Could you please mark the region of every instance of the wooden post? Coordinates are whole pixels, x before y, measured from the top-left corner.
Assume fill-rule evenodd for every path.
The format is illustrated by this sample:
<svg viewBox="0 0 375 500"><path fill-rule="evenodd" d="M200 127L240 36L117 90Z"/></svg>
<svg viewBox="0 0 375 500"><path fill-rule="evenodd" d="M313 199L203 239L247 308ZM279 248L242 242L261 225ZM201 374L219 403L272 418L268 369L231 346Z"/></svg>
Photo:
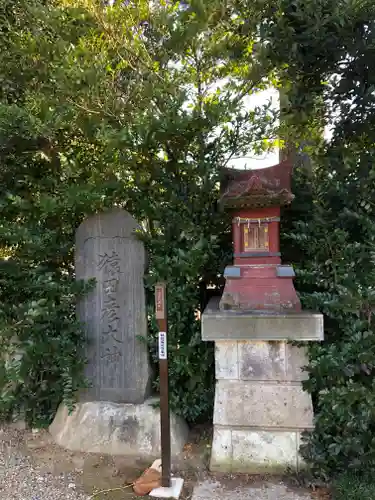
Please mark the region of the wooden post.
<svg viewBox="0 0 375 500"><path fill-rule="evenodd" d="M162 470L161 487L171 487L171 448L170 425L169 402L168 362L167 341L167 318L166 295L166 287L164 283L158 283L155 287L155 302L156 318L158 323L159 333L159 359L160 381L160 404L161 426L161 450Z"/></svg>

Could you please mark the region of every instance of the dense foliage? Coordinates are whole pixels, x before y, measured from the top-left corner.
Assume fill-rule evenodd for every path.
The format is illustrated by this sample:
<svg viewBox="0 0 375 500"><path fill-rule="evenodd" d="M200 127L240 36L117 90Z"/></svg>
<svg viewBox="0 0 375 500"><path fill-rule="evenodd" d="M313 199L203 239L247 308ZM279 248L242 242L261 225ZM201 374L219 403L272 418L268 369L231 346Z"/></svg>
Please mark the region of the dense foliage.
<svg viewBox="0 0 375 500"><path fill-rule="evenodd" d="M74 158L75 139L66 133L58 115L46 104L41 106L43 85L48 84L49 66L78 35L75 29L69 30L66 17L32 2L2 2L0 14L1 89L0 110L1 199L0 246L1 250L0 273L1 389L0 412L3 419L19 411L30 423L41 423L49 418L62 398L70 405L75 391L84 384L82 375L84 338L75 318L74 301L84 289L72 281L72 239L74 235L74 226L80 219L83 206L91 203L77 188L87 175L90 160L85 158L74 173L70 167L69 149ZM56 44L56 31L66 33ZM60 156L63 144L66 156ZM37 40L35 32L44 33ZM46 53L53 43L55 50ZM40 20L34 27L34 19Z"/></svg>
<svg viewBox="0 0 375 500"><path fill-rule="evenodd" d="M273 145L275 115L267 106L254 110L245 109L243 98L271 84L284 87L282 133L296 159L294 186L296 200L283 219L283 256L297 267L297 285L304 307L324 312L326 341L310 346L307 388L314 396L316 427L304 444L303 453L315 471L326 476L346 470L370 473L375 470L374 407L375 332L373 314L375 303L375 195L374 59L374 6L370 0L217 1L161 2L150 11L149 2L141 0L110 5L89 0L19 1L0 3L0 206L0 342L4 358L0 368L0 413L5 418L22 411L30 423L49 422L61 400L72 403L76 389L83 387L84 339L73 308L84 287L73 279L74 230L87 215L115 205L128 209L144 226L143 238L149 254L149 271L145 281L148 295L151 357L156 357L153 311L153 284L160 279L167 281L173 410L193 423L211 414L213 387L213 347L200 342L199 313L204 305L207 285L220 287L222 269L229 255L228 220L216 208L221 169L233 158ZM322 130L331 121L331 140L322 139Z"/></svg>
<svg viewBox="0 0 375 500"><path fill-rule="evenodd" d="M188 6L161 3L150 12L149 2L141 1L106 5L94 1L10 2L1 2L0 108L1 200L0 246L2 254L0 273L1 348L6 355L2 365L0 407L3 418L21 410L32 424L50 421L61 399L71 404L76 390L83 386L84 338L74 315L75 302L83 288L73 280L74 231L86 215L116 205L128 209L144 226L143 238L149 253L149 271L146 281L150 310L150 351L155 356L155 332L152 311L154 281L162 279L167 282L172 385L171 408L192 423L211 414L213 387L213 347L200 342L199 312L204 302L206 285L216 286L228 254L228 222L216 208L221 168L233 157L271 145L274 114L266 107L250 111L244 108L243 98L267 84L255 57L252 65L231 62L227 56L232 42L227 30L228 17L218 2L196 2Z"/></svg>
<svg viewBox="0 0 375 500"><path fill-rule="evenodd" d="M275 38L272 49L275 57L287 63L283 69L284 78L291 83L289 95L290 106L285 115L288 123L306 128L301 137L302 142L314 127L318 132L327 122L331 122L331 137L326 140L316 138L312 148L305 150L310 154L311 162L301 161L295 176L296 202L286 217L284 228L284 253L298 268L297 288L300 292L304 307L323 312L325 319L325 343L310 345L308 370L310 377L305 387L315 398L315 431L306 437L302 452L316 472L326 477L348 471L371 476L375 469L375 421L373 409L375 402L375 322L373 317L375 305L375 182L374 89L375 73L371 68L375 47L375 10L372 2L316 2L290 1L289 13L269 28L277 32L287 23L290 35L280 44Z"/></svg>
<svg viewBox="0 0 375 500"><path fill-rule="evenodd" d="M375 496L375 485L373 481L367 481L360 477L354 474L346 474L334 480L332 488L332 500L372 500Z"/></svg>

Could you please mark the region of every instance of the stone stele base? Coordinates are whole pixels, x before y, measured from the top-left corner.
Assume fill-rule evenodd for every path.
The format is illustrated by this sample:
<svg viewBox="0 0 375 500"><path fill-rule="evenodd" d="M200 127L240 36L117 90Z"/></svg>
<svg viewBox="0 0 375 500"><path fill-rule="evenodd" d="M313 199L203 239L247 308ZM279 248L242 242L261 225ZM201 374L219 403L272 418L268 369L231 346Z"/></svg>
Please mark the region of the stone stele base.
<svg viewBox="0 0 375 500"><path fill-rule="evenodd" d="M321 315L306 312L285 314L265 313L244 313L229 311L219 311L217 300L209 304L202 317L202 339L215 341L216 381L214 415L214 432L210 467L212 471L255 473L281 473L288 469L299 470L303 465L299 452L301 432L313 428L313 411L311 397L302 387L302 382L306 375L302 368L307 362L304 348L292 346L287 340L323 340L323 321Z"/></svg>
<svg viewBox="0 0 375 500"><path fill-rule="evenodd" d="M151 399L142 404L117 404L109 402L90 402L78 403L73 413L69 416L67 407L61 405L49 430L56 443L65 448L74 451L100 453L113 455L132 456L153 459L161 456L160 437L160 409L152 407L156 399ZM181 418L171 415L171 447L172 455L176 455L181 452L187 440L188 434L188 428L186 424Z"/></svg>

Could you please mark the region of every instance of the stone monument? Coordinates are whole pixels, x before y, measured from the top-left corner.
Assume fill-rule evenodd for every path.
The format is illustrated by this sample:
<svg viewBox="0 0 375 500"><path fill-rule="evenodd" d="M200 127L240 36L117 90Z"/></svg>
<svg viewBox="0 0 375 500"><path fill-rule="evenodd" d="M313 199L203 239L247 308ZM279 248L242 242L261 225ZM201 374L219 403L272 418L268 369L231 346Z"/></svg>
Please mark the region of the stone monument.
<svg viewBox="0 0 375 500"><path fill-rule="evenodd" d="M76 232L76 252L75 256L76 278L80 280L96 279L97 286L78 306L78 317L85 326L88 339L88 355L87 376L94 386L84 397L95 401L109 401L121 403L142 403L150 393L150 369L147 345L139 340L138 336L146 337L147 331L144 285L143 280L146 261L144 246L134 233L141 228L133 217L122 209L90 217L82 223Z"/></svg>
<svg viewBox="0 0 375 500"><path fill-rule="evenodd" d="M323 315L303 311L293 285L294 271L291 265L282 265L279 244L280 207L293 199L290 187L292 167L287 160L273 167L251 171L228 170L221 203L232 215L232 230L234 246L234 264L225 269L226 284L221 299L212 299L202 316L202 340L215 342L216 382L214 416L214 433L210 467L224 472L279 473L288 468L299 469L302 465L299 449L301 433L313 427L313 409L310 395L302 390L302 381L307 374L301 369L306 363L305 350L291 345L288 341L318 341L323 339Z"/></svg>
<svg viewBox="0 0 375 500"><path fill-rule="evenodd" d="M128 213L120 208L87 218L77 230L75 259L76 279L85 281L94 278L96 283L94 289L77 305L77 314L84 327L88 342L86 375L92 387L80 394L80 402L72 415L68 415L67 409L61 406L50 429L56 441L67 449L127 455L138 454L158 456L160 449L160 414L153 404L156 400L150 399L151 385L151 374L147 344L139 338L147 336L146 305L143 279L145 270L146 258L143 244L136 234L140 227L136 220ZM185 442L187 430L185 423L173 416L171 420L173 452L180 451Z"/></svg>

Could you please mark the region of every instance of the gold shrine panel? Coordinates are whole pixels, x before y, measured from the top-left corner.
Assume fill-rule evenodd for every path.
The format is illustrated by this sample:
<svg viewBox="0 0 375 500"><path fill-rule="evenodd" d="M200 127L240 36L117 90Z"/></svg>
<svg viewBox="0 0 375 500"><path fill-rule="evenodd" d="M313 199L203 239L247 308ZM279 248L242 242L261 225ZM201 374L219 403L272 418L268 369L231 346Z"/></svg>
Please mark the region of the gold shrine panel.
<svg viewBox="0 0 375 500"><path fill-rule="evenodd" d="M268 251L269 247L269 239L268 224L250 224L243 226L243 252L260 251Z"/></svg>

